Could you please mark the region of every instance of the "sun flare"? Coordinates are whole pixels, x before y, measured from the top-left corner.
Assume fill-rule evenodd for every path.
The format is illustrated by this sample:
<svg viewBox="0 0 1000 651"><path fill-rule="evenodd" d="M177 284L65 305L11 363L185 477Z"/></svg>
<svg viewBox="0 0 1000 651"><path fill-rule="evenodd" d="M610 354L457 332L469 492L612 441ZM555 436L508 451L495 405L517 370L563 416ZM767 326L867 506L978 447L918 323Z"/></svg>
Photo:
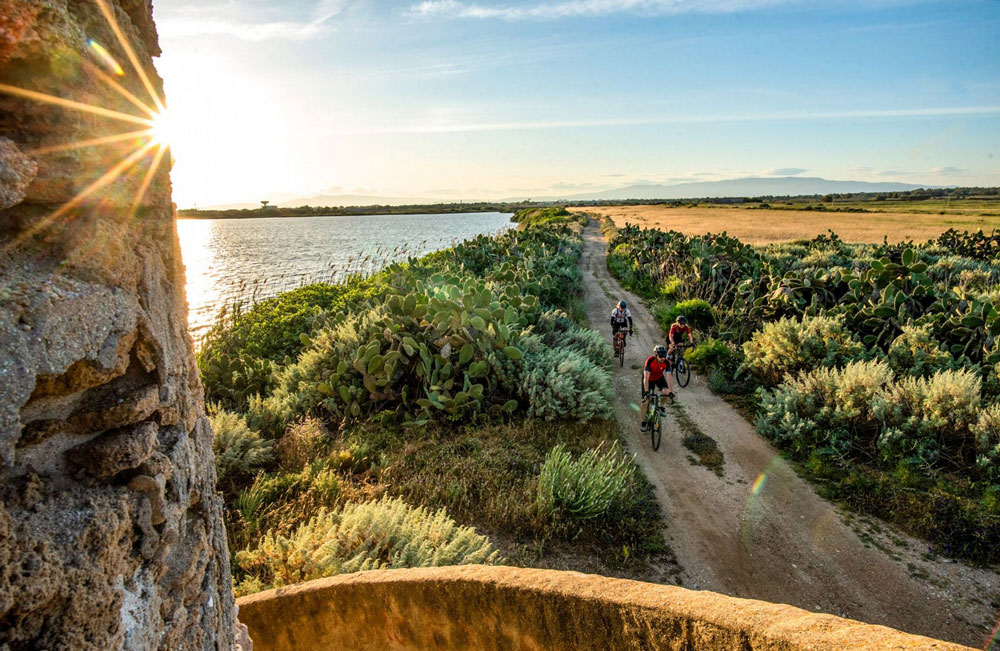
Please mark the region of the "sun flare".
<svg viewBox="0 0 1000 651"><path fill-rule="evenodd" d="M91 39L86 40L88 53L101 65L82 59L82 67L106 84L138 110L138 114L73 100L33 90L0 83L0 93L87 113L138 126L145 128L100 137L44 146L29 151L34 155L39 155L134 141L134 146L129 153L71 198L6 245L0 252L11 248L60 219L81 205L102 189L126 174L141 161L148 160L149 164L140 181L128 214L130 218L136 214L168 150L173 128L163 102L121 30L106 0L92 0L108 23L148 98L144 100L120 83L128 74L106 47Z"/></svg>
<svg viewBox="0 0 1000 651"><path fill-rule="evenodd" d="M176 134L176 125L169 112L163 111L153 115L152 124L150 129L150 133L153 143L162 147L169 147Z"/></svg>

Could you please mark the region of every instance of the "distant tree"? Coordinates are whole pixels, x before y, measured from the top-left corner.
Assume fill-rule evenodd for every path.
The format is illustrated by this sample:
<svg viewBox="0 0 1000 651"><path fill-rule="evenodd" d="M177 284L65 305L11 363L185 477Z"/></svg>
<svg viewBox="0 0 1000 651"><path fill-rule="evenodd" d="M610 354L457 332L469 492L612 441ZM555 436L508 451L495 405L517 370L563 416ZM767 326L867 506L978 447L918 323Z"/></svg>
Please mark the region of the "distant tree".
<svg viewBox="0 0 1000 651"><path fill-rule="evenodd" d="M827 194L822 197L822 202L825 203L832 203L834 199L833 195L831 194Z"/></svg>
<svg viewBox="0 0 1000 651"><path fill-rule="evenodd" d="M267 209L270 202L267 200L263 200L260 202L262 206L262 209Z"/></svg>

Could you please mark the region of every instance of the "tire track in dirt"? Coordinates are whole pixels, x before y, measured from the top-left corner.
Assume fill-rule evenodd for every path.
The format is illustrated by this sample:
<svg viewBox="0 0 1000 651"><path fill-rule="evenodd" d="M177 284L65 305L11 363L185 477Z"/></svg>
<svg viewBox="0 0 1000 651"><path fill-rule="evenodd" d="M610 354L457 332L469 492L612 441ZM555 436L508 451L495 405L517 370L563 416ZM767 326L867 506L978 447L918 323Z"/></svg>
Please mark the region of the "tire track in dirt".
<svg viewBox="0 0 1000 651"><path fill-rule="evenodd" d="M581 262L590 327L610 335L609 314L618 297L628 301L637 333L628 339L624 367L613 366L616 412L625 439L656 492L665 517L666 535L681 567L679 582L686 587L787 604L983 648L999 616L1000 574L928 556L928 545L869 517L849 515L819 497L733 407L710 392L703 378L693 374L689 387L676 390L678 401L691 420L718 444L725 456L723 477L688 460L691 454L681 443L682 435L672 415L667 415L661 448L654 453L648 436L639 431L638 409L641 365L664 333L637 297L623 290L606 268L606 241L593 220L584 231L585 247Z"/></svg>

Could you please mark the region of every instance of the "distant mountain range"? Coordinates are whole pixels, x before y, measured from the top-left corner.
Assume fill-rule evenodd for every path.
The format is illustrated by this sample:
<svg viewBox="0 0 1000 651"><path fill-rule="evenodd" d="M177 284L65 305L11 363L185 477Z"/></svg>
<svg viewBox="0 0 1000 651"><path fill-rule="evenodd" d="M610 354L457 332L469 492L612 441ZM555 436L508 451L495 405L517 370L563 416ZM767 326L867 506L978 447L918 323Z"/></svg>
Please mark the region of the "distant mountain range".
<svg viewBox="0 0 1000 651"><path fill-rule="evenodd" d="M733 197L814 195L871 192L907 191L930 186L890 182L837 181L814 177L751 177L737 179L702 182L692 182L669 185L633 185L617 189L564 196L531 197L536 200L566 201L683 199Z"/></svg>
<svg viewBox="0 0 1000 651"><path fill-rule="evenodd" d="M718 181L694 182L666 185L658 184L636 185L597 192L541 196L525 196L511 197L502 201L519 202L529 199L536 201L572 201L684 199L703 198L812 195L847 193L907 191L920 188L941 187L892 182L838 181L814 177L787 176L783 177L752 177ZM456 198L398 197L352 194L326 194L273 202L279 207L326 206L410 205L457 202ZM260 204L240 203L204 207L208 209L228 209L259 208ZM480 200L468 196L465 201Z"/></svg>

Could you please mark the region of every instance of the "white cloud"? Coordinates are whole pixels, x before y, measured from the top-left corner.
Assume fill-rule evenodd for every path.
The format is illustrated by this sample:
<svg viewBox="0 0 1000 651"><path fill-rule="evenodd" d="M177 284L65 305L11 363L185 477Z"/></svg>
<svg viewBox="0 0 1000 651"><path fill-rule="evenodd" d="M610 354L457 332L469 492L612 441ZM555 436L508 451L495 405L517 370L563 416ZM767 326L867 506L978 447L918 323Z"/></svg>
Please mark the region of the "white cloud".
<svg viewBox="0 0 1000 651"><path fill-rule="evenodd" d="M410 13L421 16L438 16L464 18L519 20L542 20L575 17L589 17L630 12L652 15L691 13L730 13L787 4L797 4L802 0L564 0L560 2L546 2L530 5L492 5L461 2L457 0L426 0L410 7Z"/></svg>
<svg viewBox="0 0 1000 651"><path fill-rule="evenodd" d="M929 171L933 174L940 176L950 176L964 173L968 170L952 166L942 166L933 168Z"/></svg>
<svg viewBox="0 0 1000 651"><path fill-rule="evenodd" d="M329 30L331 20L342 13L348 0L320 0L311 7L307 17L301 20L270 20L262 16L253 16L250 10L228 3L218 5L184 6L172 12L156 14L158 33L165 38L183 38L226 35L249 41L261 41L278 39L301 40L314 37Z"/></svg>
<svg viewBox="0 0 1000 651"><path fill-rule="evenodd" d="M788 168L780 168L772 169L764 174L768 176L777 176L781 177L786 176L795 176L804 173L809 170L802 168L798 168L790 167Z"/></svg>

